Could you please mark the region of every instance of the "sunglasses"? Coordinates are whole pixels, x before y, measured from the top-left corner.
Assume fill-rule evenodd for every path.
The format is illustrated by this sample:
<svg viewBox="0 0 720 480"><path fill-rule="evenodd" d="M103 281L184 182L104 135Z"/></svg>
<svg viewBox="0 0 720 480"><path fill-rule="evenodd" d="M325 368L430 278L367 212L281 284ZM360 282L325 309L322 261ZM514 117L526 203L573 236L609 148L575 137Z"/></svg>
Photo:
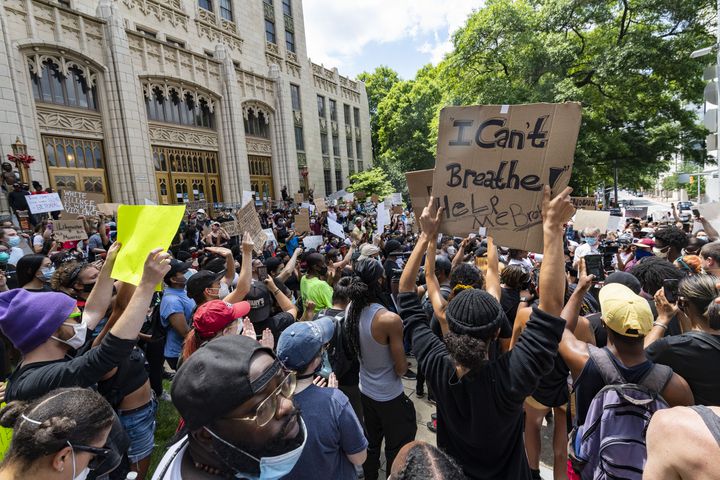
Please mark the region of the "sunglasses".
<svg viewBox="0 0 720 480"><path fill-rule="evenodd" d="M281 395L287 399L291 399L297 384L296 372L289 372L280 383L276 389L258 405L255 411L255 415L240 417L225 417L230 420L249 421L254 421L260 427L267 425L276 414L279 406L278 396Z"/></svg>
<svg viewBox="0 0 720 480"><path fill-rule="evenodd" d="M108 448L101 448L83 445L71 444L71 446L74 450L87 452L94 455L88 464L88 469L95 471L100 470L103 465L110 456L111 456L112 450Z"/></svg>

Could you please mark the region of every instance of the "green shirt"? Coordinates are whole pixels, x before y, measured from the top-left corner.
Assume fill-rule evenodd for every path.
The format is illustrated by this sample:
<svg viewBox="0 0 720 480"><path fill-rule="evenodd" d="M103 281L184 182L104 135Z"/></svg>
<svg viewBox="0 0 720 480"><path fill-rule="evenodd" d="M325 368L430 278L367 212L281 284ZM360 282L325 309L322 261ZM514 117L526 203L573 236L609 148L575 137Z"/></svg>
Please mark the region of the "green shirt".
<svg viewBox="0 0 720 480"><path fill-rule="evenodd" d="M316 310L331 308L332 304L333 288L325 281L316 277L302 276L300 283L300 289L303 305L307 305L308 300L314 302L316 306Z"/></svg>

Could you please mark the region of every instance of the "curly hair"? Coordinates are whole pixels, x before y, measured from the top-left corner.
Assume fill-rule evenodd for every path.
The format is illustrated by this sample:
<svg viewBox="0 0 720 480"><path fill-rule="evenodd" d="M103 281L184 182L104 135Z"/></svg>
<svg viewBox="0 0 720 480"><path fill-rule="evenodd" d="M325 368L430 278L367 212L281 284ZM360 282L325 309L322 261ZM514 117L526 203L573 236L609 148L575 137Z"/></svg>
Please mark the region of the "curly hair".
<svg viewBox="0 0 720 480"><path fill-rule="evenodd" d="M443 338L448 351L453 359L462 366L471 370L479 370L487 361L487 355L489 343L484 340L467 335L456 334L452 332L447 332Z"/></svg>
<svg viewBox="0 0 720 480"><path fill-rule="evenodd" d="M448 455L436 447L424 442L418 442L409 449L407 453L405 464L393 477L398 480L463 480L466 478L458 464Z"/></svg>
<svg viewBox="0 0 720 480"><path fill-rule="evenodd" d="M53 290L61 292L65 289L70 289L77 282L82 271L93 266L88 263L83 263L76 261L69 261L58 266L50 281L50 285Z"/></svg>
<svg viewBox="0 0 720 480"><path fill-rule="evenodd" d="M631 269L630 273L636 277L642 285L643 292L653 296L663 285L663 279L682 279L685 275L670 262L662 258L652 256L643 258Z"/></svg>
<svg viewBox="0 0 720 480"><path fill-rule="evenodd" d="M684 248L688 245L688 238L683 230L673 226L668 227L659 229L657 229L654 235L655 240L660 240L664 245L673 247L678 251Z"/></svg>
<svg viewBox="0 0 720 480"><path fill-rule="evenodd" d="M482 273L478 268L470 264L462 263L451 271L449 280L451 288L453 288L459 284L472 286L475 288L482 289L484 285L484 278Z"/></svg>
<svg viewBox="0 0 720 480"><path fill-rule="evenodd" d="M509 265L502 270L500 277L501 282L511 289L518 290L522 289L531 279L530 274L526 272L523 268L518 265Z"/></svg>
<svg viewBox="0 0 720 480"><path fill-rule="evenodd" d="M55 390L32 402L14 401L7 404L0 412L0 425L14 429L12 441L1 466L17 464L22 472L26 472L38 459L56 452L70 444L87 445L98 439L99 433L113 424L114 412L108 402L99 394L91 389L81 388L66 388Z"/></svg>

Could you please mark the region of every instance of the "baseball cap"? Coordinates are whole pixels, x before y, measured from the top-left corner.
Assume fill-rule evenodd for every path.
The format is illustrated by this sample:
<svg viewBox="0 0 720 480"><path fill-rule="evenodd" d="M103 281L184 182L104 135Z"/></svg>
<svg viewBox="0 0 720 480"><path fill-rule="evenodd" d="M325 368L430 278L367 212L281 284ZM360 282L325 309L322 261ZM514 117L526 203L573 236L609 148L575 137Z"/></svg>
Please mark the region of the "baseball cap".
<svg viewBox="0 0 720 480"><path fill-rule="evenodd" d="M209 270L202 270L192 275L187 281L186 286L187 295L191 298L201 297L205 289L211 287L213 283L217 282L224 276L224 272L217 273Z"/></svg>
<svg viewBox="0 0 720 480"><path fill-rule="evenodd" d="M642 248L652 248L656 245L655 244L654 240L650 238L642 238L637 241L632 243L634 246Z"/></svg>
<svg viewBox="0 0 720 480"><path fill-rule="evenodd" d="M206 213L204 209L201 208L196 211L196 214L204 214Z"/></svg>
<svg viewBox="0 0 720 480"><path fill-rule="evenodd" d="M173 276L178 273L184 273L191 268L192 262L183 262L179 260L175 259L171 259L170 264L170 269L164 278L166 283L168 283L168 280Z"/></svg>
<svg viewBox="0 0 720 480"><path fill-rule="evenodd" d="M249 291L245 298L245 300L250 304L251 309L248 315L252 323L262 322L270 316L270 311L272 303L272 298L266 286L261 282L257 281L253 281Z"/></svg>
<svg viewBox="0 0 720 480"><path fill-rule="evenodd" d="M250 381L249 374L252 357L259 351L277 358L272 350L263 346L255 340L243 335L226 335L212 340L192 354L180 367L174 377L171 389L172 402L191 431L210 424L216 419L226 416L230 412L265 388L281 368L280 362L276 361L256 380Z"/></svg>
<svg viewBox="0 0 720 480"><path fill-rule="evenodd" d="M219 300L212 300L199 306L193 316L193 326L202 339L206 339L211 338L234 321L247 316L250 311L250 305L247 301L243 301L233 304Z"/></svg>
<svg viewBox="0 0 720 480"><path fill-rule="evenodd" d="M299 372L303 371L318 354L324 345L332 339L335 326L332 318L326 316L314 321L296 322L285 329L280 336L277 347L277 356L286 368Z"/></svg>
<svg viewBox="0 0 720 480"><path fill-rule="evenodd" d="M647 301L642 297L636 294L628 287L619 283L613 283L604 286L599 293L599 299L601 307L602 319L609 328L620 335L631 337L645 336L652 328L654 317Z"/></svg>

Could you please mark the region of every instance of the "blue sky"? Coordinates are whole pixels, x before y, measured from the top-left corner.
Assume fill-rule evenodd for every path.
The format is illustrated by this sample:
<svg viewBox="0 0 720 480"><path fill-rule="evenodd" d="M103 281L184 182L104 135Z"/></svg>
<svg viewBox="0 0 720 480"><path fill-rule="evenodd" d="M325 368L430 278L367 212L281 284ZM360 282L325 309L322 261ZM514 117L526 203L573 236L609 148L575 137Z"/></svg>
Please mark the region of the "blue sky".
<svg viewBox="0 0 720 480"><path fill-rule="evenodd" d="M437 64L452 47L450 40L451 33L464 24L467 16L482 5L482 0L304 0L303 4L308 54L314 62L321 63L330 68L337 67L341 74L353 77L363 71L371 71L377 66L384 64L393 68L405 79L412 78L418 69L428 63Z"/></svg>

